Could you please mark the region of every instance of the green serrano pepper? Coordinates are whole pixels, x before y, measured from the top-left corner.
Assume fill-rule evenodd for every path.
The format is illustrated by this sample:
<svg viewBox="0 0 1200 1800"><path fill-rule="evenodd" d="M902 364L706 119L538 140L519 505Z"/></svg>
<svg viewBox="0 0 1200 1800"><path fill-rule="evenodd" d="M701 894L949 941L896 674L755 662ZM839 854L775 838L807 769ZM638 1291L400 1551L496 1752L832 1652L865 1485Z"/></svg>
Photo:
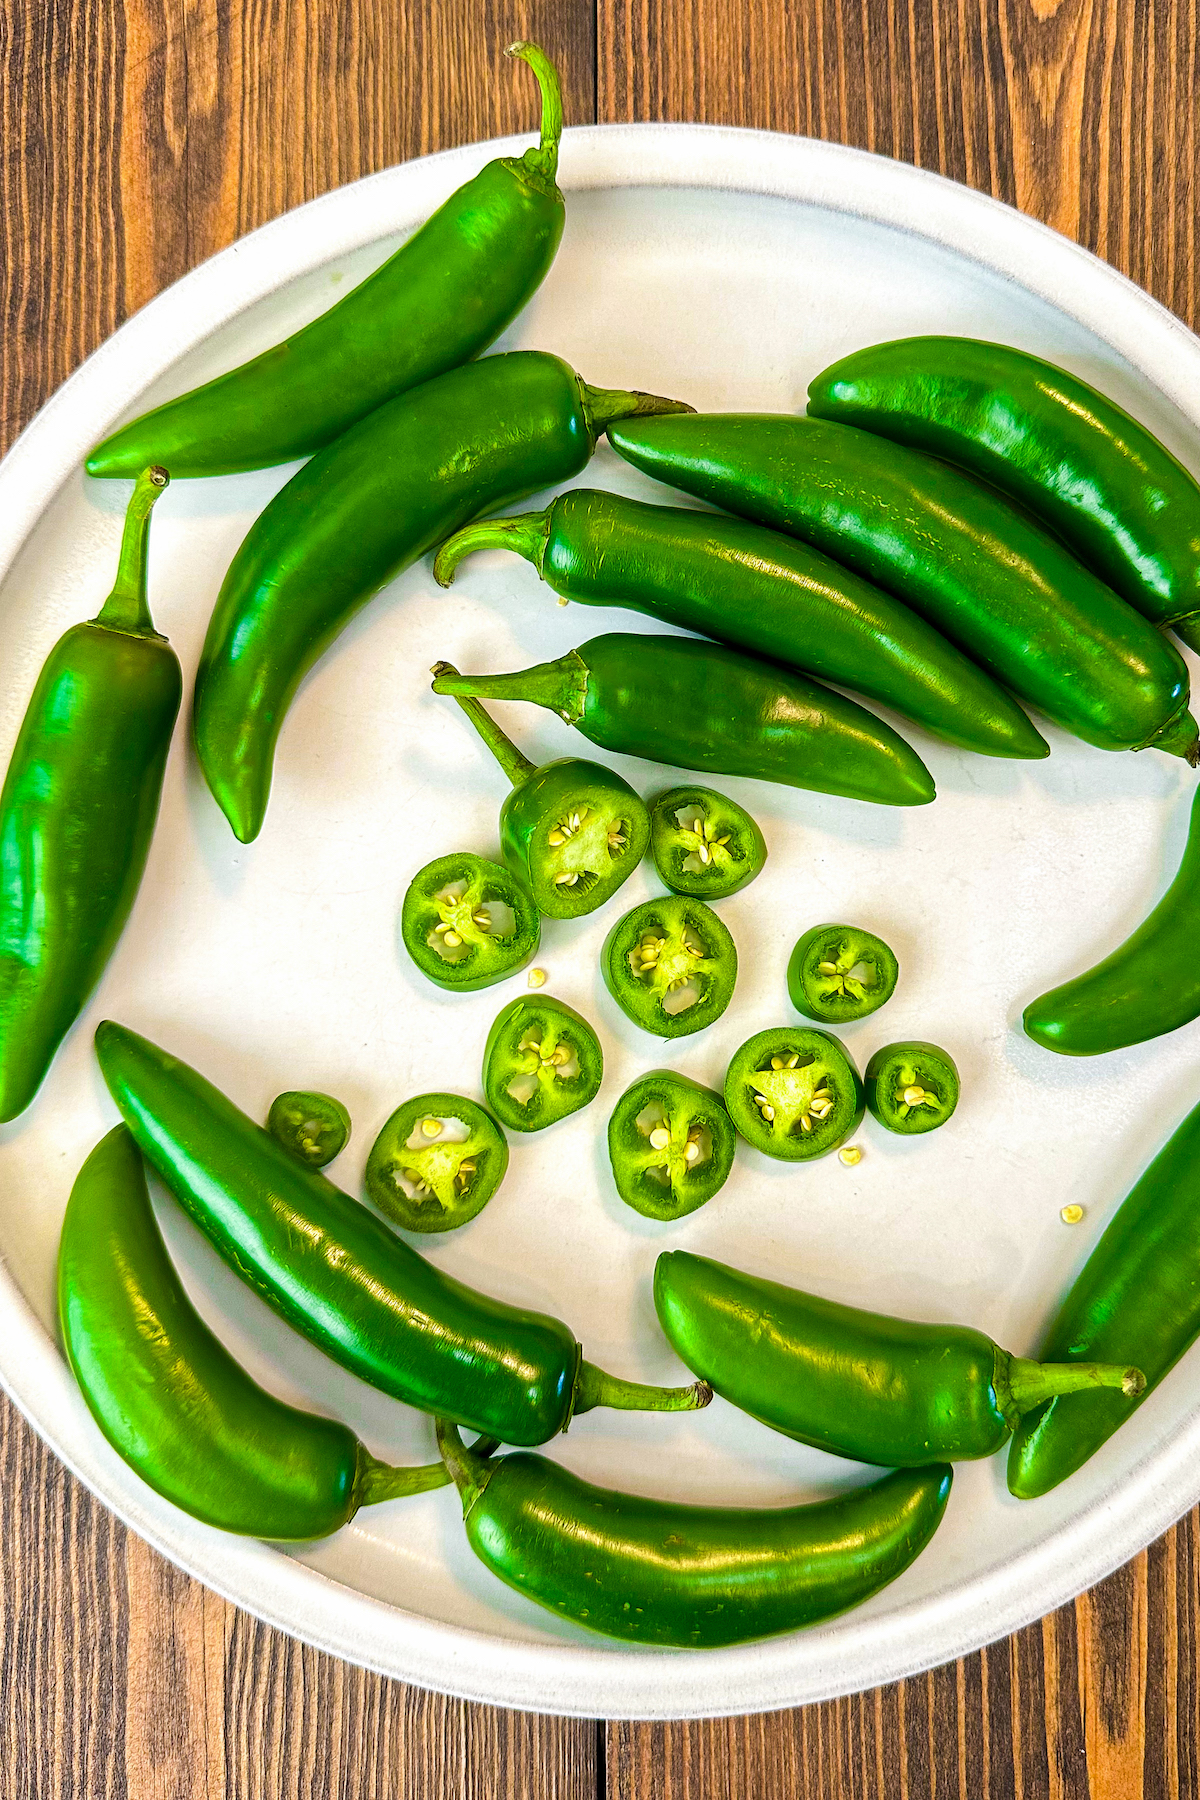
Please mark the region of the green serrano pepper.
<svg viewBox="0 0 1200 1800"><path fill-rule="evenodd" d="M375 591L471 517L579 472L609 421L640 410L658 410L678 404L651 396L589 388L559 357L520 350L455 369L379 407L321 450L280 490L254 523L225 576L206 635L196 682L192 732L205 779L239 839L248 843L258 834L265 814L277 735L301 680Z"/></svg>
<svg viewBox="0 0 1200 1800"><path fill-rule="evenodd" d="M139 1147L194 1222L240 1277L277 1313L339 1364L384 1393L514 1444L537 1444L566 1428L574 1415L600 1405L636 1410L689 1410L712 1397L703 1384L673 1390L618 1380L583 1360L581 1348L567 1326L554 1318L488 1298L436 1269L389 1230L379 1218L285 1148L194 1070L128 1029L107 1020L96 1031L96 1050L103 1076Z"/></svg>
<svg viewBox="0 0 1200 1800"><path fill-rule="evenodd" d="M310 455L387 400L479 355L525 306L554 260L566 213L555 181L563 111L557 74L543 52L534 44L516 42L505 52L530 64L542 90L541 144L521 157L493 160L458 190L378 270L310 324L240 367L158 407L117 430L91 452L85 466L92 476L134 475L150 461L165 461L176 476L206 476L252 469Z"/></svg>
<svg viewBox="0 0 1200 1800"><path fill-rule="evenodd" d="M437 553L435 577L447 586L460 560L476 548L507 548L527 558L558 595L587 604L624 606L838 684L892 708L941 737L967 749L1007 757L1044 757L1048 748L1017 705L978 667L908 607L819 552L757 525L697 510L653 506L609 492L579 489L561 495L543 512L482 521L460 531Z"/></svg>
<svg viewBox="0 0 1200 1800"><path fill-rule="evenodd" d="M463 1446L454 1427L438 1421L438 1446L460 1492L468 1541L483 1564L512 1588L557 1615L614 1638L668 1646L711 1648L802 1628L857 1606L901 1574L928 1543L943 1516L953 1478L949 1467L897 1472L831 1500L786 1508L717 1507L669 1502L598 1488L541 1456L525 1453L490 1460Z"/></svg>

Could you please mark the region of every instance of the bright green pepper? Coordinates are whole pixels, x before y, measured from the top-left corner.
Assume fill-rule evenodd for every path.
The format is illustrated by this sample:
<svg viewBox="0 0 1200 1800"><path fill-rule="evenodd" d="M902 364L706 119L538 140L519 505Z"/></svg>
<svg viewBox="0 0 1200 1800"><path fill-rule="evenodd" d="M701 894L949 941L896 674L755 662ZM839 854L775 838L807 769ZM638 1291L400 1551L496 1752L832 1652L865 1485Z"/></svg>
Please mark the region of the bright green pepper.
<svg viewBox="0 0 1200 1800"><path fill-rule="evenodd" d="M1022 1415L1054 1395L1105 1388L1104 1401L1140 1391L1145 1379L1138 1368L1092 1363L1041 1364L1012 1356L977 1329L919 1323L845 1306L683 1251L661 1253L655 1268L654 1301L663 1330L681 1358L728 1401L784 1435L835 1454L884 1466L909 1468L990 1456L1007 1441Z"/></svg>
<svg viewBox="0 0 1200 1800"><path fill-rule="evenodd" d="M541 144L520 158L496 159L455 192L379 269L311 323L245 364L144 414L115 432L90 453L85 467L92 476L134 475L150 461L166 461L176 475L206 476L252 469L310 455L389 399L477 356L505 329L537 289L554 258L564 227L564 202L555 180L563 118L557 72L536 44L515 43L505 53L527 61L542 90Z"/></svg>
<svg viewBox="0 0 1200 1800"><path fill-rule="evenodd" d="M737 974L737 949L727 927L704 903L685 896L669 896L639 904L613 926L601 952L601 969L606 987L628 1017L643 1029L665 1039L689 1035L713 1023L724 1012L732 996Z"/></svg>
<svg viewBox="0 0 1200 1800"><path fill-rule="evenodd" d="M685 1076L669 1070L655 1070L637 1079L618 1100L608 1125L608 1149L615 1185L622 1200L637 1212L659 1221L674 1221L700 1208L720 1190L732 1169L736 1134L720 1095Z"/></svg>
<svg viewBox="0 0 1200 1800"><path fill-rule="evenodd" d="M490 1108L503 1125L524 1133L543 1129L587 1106L598 1094L603 1072L603 1055L599 1041L590 1024L568 1005L549 995L514 999L497 1015L488 1034L483 1057L482 1084Z"/></svg>
<svg viewBox="0 0 1200 1800"><path fill-rule="evenodd" d="M507 1143L496 1121L472 1100L447 1093L427 1093L406 1100L385 1122L369 1153L364 1175L365 1190L376 1206L403 1229L421 1233L455 1230L478 1215L493 1195L506 1173L509 1157ZM446 1123L452 1122L465 1129L465 1137L447 1136Z"/></svg>
<svg viewBox="0 0 1200 1800"><path fill-rule="evenodd" d="M197 1519L228 1531L282 1541L317 1539L348 1523L360 1506L446 1485L443 1464L397 1469L376 1460L345 1425L280 1402L250 1378L199 1317L178 1280L151 1208L141 1158L126 1126L111 1131L88 1156L72 1188L60 1239L57 1286L60 1327L67 1356L93 1417L114 1449L152 1489Z"/></svg>
<svg viewBox="0 0 1200 1800"><path fill-rule="evenodd" d="M959 1100L960 1085L957 1067L947 1052L930 1043L916 1040L889 1044L876 1051L868 1062L865 1074L866 1105L874 1118L885 1128L900 1135L920 1135L943 1125L953 1113Z"/></svg>
<svg viewBox="0 0 1200 1800"><path fill-rule="evenodd" d="M748 1039L731 1058L724 1085L725 1102L736 1129L753 1147L781 1160L806 1161L825 1155L844 1143L860 1125L866 1105L859 1075L841 1043L829 1033L815 1028L783 1027L763 1030Z"/></svg>
<svg viewBox="0 0 1200 1800"><path fill-rule="evenodd" d="M768 853L758 824L742 807L715 790L695 784L671 788L654 799L650 811L651 848L658 875L671 891L706 900L728 897L750 883L762 870Z"/></svg>
<svg viewBox="0 0 1200 1800"><path fill-rule="evenodd" d="M106 1082L139 1146L186 1212L231 1267L277 1313L337 1363L384 1393L514 1444L540 1444L593 1406L662 1411L692 1410L712 1397L703 1384L676 1390L617 1380L583 1359L581 1347L565 1324L549 1316L505 1304L473 1290L431 1265L370 1211L296 1158L193 1069L127 1029L107 1020L96 1031L97 1056Z"/></svg>
<svg viewBox="0 0 1200 1800"><path fill-rule="evenodd" d="M537 951L541 932L538 910L528 890L508 869L465 850L436 858L416 873L404 895L401 920L401 938L413 962L432 982L451 991L470 992L495 984L521 969Z"/></svg>
<svg viewBox="0 0 1200 1800"><path fill-rule="evenodd" d="M277 1140L309 1166L323 1168L340 1154L350 1139L351 1131L350 1115L343 1104L331 1096L317 1092L289 1090L278 1095L271 1105L267 1121L268 1129Z"/></svg>
<svg viewBox="0 0 1200 1800"><path fill-rule="evenodd" d="M897 1472L831 1500L793 1507L727 1508L664 1501L598 1488L541 1456L525 1453L489 1460L464 1447L454 1428L438 1421L438 1445L461 1494L467 1538L480 1561L505 1583L557 1616L627 1642L709 1649L802 1628L857 1606L903 1572L927 1544L942 1519L952 1480L949 1467Z"/></svg>
<svg viewBox="0 0 1200 1800"><path fill-rule="evenodd" d="M900 966L888 945L877 936L853 925L827 924L811 928L796 942L787 967L787 984L791 1002L803 1016L825 1023L847 1023L868 1016L885 1004L896 988Z"/></svg>

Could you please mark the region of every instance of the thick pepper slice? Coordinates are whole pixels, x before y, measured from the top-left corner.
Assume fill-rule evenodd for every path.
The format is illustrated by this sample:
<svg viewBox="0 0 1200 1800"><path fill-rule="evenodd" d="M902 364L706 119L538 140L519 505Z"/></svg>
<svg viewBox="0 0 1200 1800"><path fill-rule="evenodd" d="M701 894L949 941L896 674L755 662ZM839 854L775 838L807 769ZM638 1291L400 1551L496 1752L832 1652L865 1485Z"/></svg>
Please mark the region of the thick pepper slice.
<svg viewBox="0 0 1200 1800"><path fill-rule="evenodd" d="M916 1040L893 1043L874 1052L865 1071L866 1104L873 1117L885 1128L900 1135L924 1134L944 1124L954 1111L959 1099L960 1084L957 1066L946 1051L930 1043Z"/></svg>
<svg viewBox="0 0 1200 1800"><path fill-rule="evenodd" d="M724 1100L736 1128L749 1144L773 1157L791 1161L809 1161L835 1150L859 1127L866 1106L859 1074L838 1039L817 1028L783 1027L764 1030L751 1037L734 1054L725 1077Z"/></svg>
<svg viewBox="0 0 1200 1800"><path fill-rule="evenodd" d="M292 1090L279 1094L272 1104L267 1119L268 1129L276 1139L309 1166L322 1169L342 1152L351 1137L351 1120L347 1108L332 1096L317 1092Z"/></svg>
<svg viewBox="0 0 1200 1800"><path fill-rule="evenodd" d="M428 1093L410 1098L394 1111L380 1131L369 1154L364 1175L367 1193L376 1206L402 1228L422 1234L455 1230L478 1215L499 1187L508 1166L508 1146L499 1125L483 1108L465 1097L444 1093Z"/></svg>
<svg viewBox="0 0 1200 1800"><path fill-rule="evenodd" d="M764 867L768 849L757 822L736 802L708 787L685 785L672 788L654 798L650 810L651 848L658 875L671 891L707 900L727 897L751 882Z"/></svg>
<svg viewBox="0 0 1200 1800"><path fill-rule="evenodd" d="M530 894L508 869L467 851L436 858L415 874L403 898L401 936L414 963L433 983L453 991L474 991L501 981L524 966L537 951L540 940L540 917Z"/></svg>
<svg viewBox="0 0 1200 1800"><path fill-rule="evenodd" d="M892 996L899 977L899 964L893 952L881 938L854 925L826 924L811 928L797 941L788 964L787 983L792 1004L806 1017L826 1023L848 1023L877 1011Z"/></svg>
<svg viewBox="0 0 1200 1800"><path fill-rule="evenodd" d="M720 1095L685 1076L669 1070L654 1070L636 1080L618 1100L608 1125L608 1147L615 1185L622 1200L637 1212L656 1220L671 1221L684 1217L709 1201L722 1188L732 1168L736 1134Z"/></svg>
<svg viewBox="0 0 1200 1800"><path fill-rule="evenodd" d="M482 1083L489 1107L505 1127L522 1132L538 1131L580 1110L596 1097L603 1075L603 1056L599 1041L588 1021L564 1003L548 995L514 1000L498 1014L489 1032L484 1051Z"/></svg>
<svg viewBox="0 0 1200 1800"><path fill-rule="evenodd" d="M608 990L632 1022L662 1038L673 1038L691 1034L714 1022L730 1003L737 975L737 950L728 929L704 903L685 896L670 896L642 903L623 916L612 929L601 952L601 969Z"/></svg>

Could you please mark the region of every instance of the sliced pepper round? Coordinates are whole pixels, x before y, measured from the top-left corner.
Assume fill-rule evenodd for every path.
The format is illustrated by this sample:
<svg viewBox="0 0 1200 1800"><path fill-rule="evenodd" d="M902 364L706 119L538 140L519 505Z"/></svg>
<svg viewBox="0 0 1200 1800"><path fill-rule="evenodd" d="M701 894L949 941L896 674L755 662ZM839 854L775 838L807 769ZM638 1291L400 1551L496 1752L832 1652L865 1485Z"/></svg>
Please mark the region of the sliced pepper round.
<svg viewBox="0 0 1200 1800"><path fill-rule="evenodd" d="M306 1091L287 1091L277 1096L271 1106L267 1121L268 1129L275 1138L302 1161L314 1168L323 1168L344 1149L351 1135L351 1121L347 1108L334 1097L322 1093Z"/></svg>
<svg viewBox="0 0 1200 1800"><path fill-rule="evenodd" d="M402 905L401 934L405 946L419 970L438 986L454 991L474 991L493 984L520 970L536 952L540 941L541 920L531 894L509 869L466 851L441 856L423 867L411 880Z"/></svg>
<svg viewBox="0 0 1200 1800"><path fill-rule="evenodd" d="M655 798L650 807L651 849L659 877L674 892L709 900L729 896L753 880L765 863L767 852L762 832L753 818L735 802L709 787L684 785L671 788Z"/></svg>
<svg viewBox="0 0 1200 1800"><path fill-rule="evenodd" d="M849 1023L875 1012L893 995L900 968L893 952L879 937L858 927L841 924L824 924L812 928L797 941L788 964L787 981L790 1000L800 1014L823 1023Z"/></svg>
<svg viewBox="0 0 1200 1800"><path fill-rule="evenodd" d="M679 1219L701 1207L723 1187L733 1163L736 1133L719 1093L671 1070L654 1070L636 1080L618 1100L608 1125L608 1148L615 1184L622 1200L641 1215L665 1222Z"/></svg>
<svg viewBox="0 0 1200 1800"><path fill-rule="evenodd" d="M896 1134L910 1135L928 1132L944 1124L955 1110L961 1089L957 1067L947 1051L925 1041L904 1041L884 1046L873 1054L866 1067L865 1090L867 1107L880 1124Z"/></svg>
<svg viewBox="0 0 1200 1800"><path fill-rule="evenodd" d="M368 1195L377 1207L404 1229L423 1233L457 1229L479 1213L499 1186L508 1165L508 1146L499 1125L482 1107L467 1098L445 1093L429 1093L406 1100L385 1123L369 1153L364 1178Z"/></svg>
<svg viewBox="0 0 1200 1800"><path fill-rule="evenodd" d="M732 997L737 971L737 951L728 929L704 902L683 896L668 896L638 905L620 919L609 934L602 952L602 974L610 993L633 1023L665 1039L691 1034L714 1022L724 1011Z"/></svg>
<svg viewBox="0 0 1200 1800"><path fill-rule="evenodd" d="M500 813L500 842L505 861L528 882L539 910L548 917L575 918L595 911L615 893L642 860L649 842L650 824L644 801L619 774L590 759L568 758L539 767L507 796Z"/></svg>
<svg viewBox="0 0 1200 1800"><path fill-rule="evenodd" d="M604 1061L599 1041L591 1025L568 1005L550 996L515 999L498 1014L490 1029L484 1052L482 1083L490 1111L509 1129L524 1132L539 1131L588 1105L600 1088Z"/></svg>
<svg viewBox="0 0 1200 1800"><path fill-rule="evenodd" d="M864 1091L858 1073L841 1043L828 1032L809 1027L780 1027L756 1033L734 1053L725 1078L724 1097L732 1121L745 1140L768 1155L788 1161L809 1161L835 1150L851 1136L861 1122L865 1108Z"/></svg>

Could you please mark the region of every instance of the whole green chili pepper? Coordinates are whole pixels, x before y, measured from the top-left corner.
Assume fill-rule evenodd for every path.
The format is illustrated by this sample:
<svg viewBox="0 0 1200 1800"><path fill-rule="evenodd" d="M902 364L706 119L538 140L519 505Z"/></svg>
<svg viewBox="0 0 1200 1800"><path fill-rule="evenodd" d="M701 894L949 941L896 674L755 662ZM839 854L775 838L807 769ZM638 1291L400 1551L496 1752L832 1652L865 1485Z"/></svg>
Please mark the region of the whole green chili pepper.
<svg viewBox="0 0 1200 1800"><path fill-rule="evenodd" d="M947 1052L930 1043L916 1040L889 1044L876 1051L868 1061L864 1079L866 1104L873 1117L888 1130L901 1135L921 1135L944 1124L955 1111L961 1087L957 1067Z"/></svg>
<svg viewBox="0 0 1200 1800"><path fill-rule="evenodd" d="M301 680L375 591L455 529L483 511L575 474L587 463L600 433L615 417L677 405L651 396L589 388L559 357L520 350L456 368L377 408L321 450L279 491L252 526L225 576L206 635L196 682L193 736L205 778L238 838L247 843L257 835L265 815L277 734Z"/></svg>
<svg viewBox="0 0 1200 1800"><path fill-rule="evenodd" d="M1032 1001L1023 1011L1025 1033L1045 1048L1067 1055L1096 1055L1156 1038L1200 1018L1200 969L1196 953L1200 923L1200 793L1193 799L1187 840L1181 864L1170 887L1143 923L1109 956L1089 970Z"/></svg>
<svg viewBox="0 0 1200 1800"><path fill-rule="evenodd" d="M311 1540L332 1533L352 1518L359 1507L445 1485L443 1464L397 1469L375 1459L345 1425L283 1403L253 1381L202 1321L184 1292L151 1209L141 1157L126 1126L111 1131L88 1156L73 1186L62 1228L58 1259L58 1317L68 1360L99 1428L121 1457L158 1493L196 1518L228 1531L277 1540Z"/></svg>
<svg viewBox="0 0 1200 1800"><path fill-rule="evenodd" d="M680 767L751 777L892 805L921 805L935 798L934 783L926 767L902 738L864 709L840 694L719 644L686 637L614 633L595 638L556 661L507 675L438 677L435 692L527 701L549 708L602 748Z"/></svg>
<svg viewBox="0 0 1200 1800"><path fill-rule="evenodd" d="M718 1192L730 1174L734 1158L736 1134L720 1095L685 1076L670 1070L654 1070L638 1078L618 1100L608 1125L608 1149L615 1185L622 1200L637 1212L660 1221L674 1221L698 1209Z"/></svg>
<svg viewBox="0 0 1200 1800"><path fill-rule="evenodd" d="M604 1057L594 1029L580 1014L553 996L539 994L512 1000L497 1016L489 1031L483 1056L482 1083L489 1107L504 1126L523 1132L542 1130L588 1105L600 1090Z"/></svg>
<svg viewBox="0 0 1200 1800"><path fill-rule="evenodd" d="M962 338L930 336L875 345L846 357L819 375L809 388L809 412L869 428L970 470L1041 518L1116 591L1156 625L1171 625L1192 648L1200 647L1200 491L1193 477L1149 430L1093 387L1060 367L1009 346Z"/></svg>
<svg viewBox="0 0 1200 1800"><path fill-rule="evenodd" d="M502 1581L559 1617L626 1641L709 1649L797 1629L857 1606L903 1572L927 1544L942 1519L952 1480L949 1467L896 1472L831 1500L786 1508L717 1507L664 1501L598 1488L542 1456L524 1453L489 1460L464 1446L454 1426L438 1421L438 1445L461 1494L467 1538L479 1559Z"/></svg>
<svg viewBox="0 0 1200 1800"><path fill-rule="evenodd" d="M705 1028L722 1015L732 998L737 972L737 948L726 926L706 904L686 896L667 896L642 903L623 916L611 930L601 952L601 970L607 989L628 1017L638 1026L663 1038L677 1038Z"/></svg>
<svg viewBox="0 0 1200 1800"><path fill-rule="evenodd" d="M706 900L728 897L756 878L766 862L767 848L761 829L745 809L715 790L697 785L681 785L657 795L650 808L651 848L657 873L670 890Z"/></svg>
<svg viewBox="0 0 1200 1800"><path fill-rule="evenodd" d="M168 480L167 471L154 467L140 476L128 509L115 584L96 619L72 627L58 640L42 668L16 740L0 797L0 1120L11 1120L31 1103L60 1043L95 988L119 940L140 886L155 826L168 750L183 690L179 663L174 651L154 629L145 594L150 510Z"/></svg>
<svg viewBox="0 0 1200 1800"><path fill-rule="evenodd" d="M738 1048L730 1062L724 1084L724 1100L736 1128L745 1141L769 1156L788 1161L811 1161L840 1147L859 1126L866 1108L862 1084L853 1063L840 1041L829 1033L812 1027L781 1027L759 1031Z"/></svg>
<svg viewBox="0 0 1200 1800"><path fill-rule="evenodd" d="M381 1391L427 1411L442 1413L509 1443L536 1444L566 1428L573 1416L599 1405L636 1410L689 1410L708 1403L706 1387L662 1388L618 1380L583 1360L581 1347L565 1324L551 1317L492 1299L442 1273L394 1234L377 1216L292 1155L193 1069L122 1026L106 1020L95 1033L97 1054L107 1085L144 1155L216 1250L271 1308L336 1362Z"/></svg>
<svg viewBox="0 0 1200 1800"><path fill-rule="evenodd" d="M1015 1497L1029 1499L1047 1492L1079 1468L1111 1437L1170 1371L1200 1334L1200 1105L1187 1116L1120 1205L1065 1298L1041 1346L1041 1355L1073 1364L1088 1358L1119 1359L1134 1354L1147 1379L1144 1391L1062 1394L1025 1417L1014 1435L1008 1462L1008 1486Z"/></svg>
<svg viewBox="0 0 1200 1800"><path fill-rule="evenodd" d="M370 1199L402 1228L422 1234L456 1229L478 1215L496 1191L506 1171L509 1158L507 1143L496 1121L480 1106L465 1097L444 1093L427 1093L406 1100L386 1121L369 1152L363 1181ZM453 1121L465 1129L464 1138L446 1136L446 1121Z"/></svg>
<svg viewBox="0 0 1200 1800"><path fill-rule="evenodd" d="M664 1331L683 1361L712 1385L715 1392L777 1432L836 1454L884 1466L908 1468L990 1456L1006 1442L1022 1415L1052 1395L1104 1388L1106 1400L1139 1393L1146 1382L1139 1368L1091 1362L1041 1364L1009 1355L978 1329L919 1323L841 1305L684 1251L662 1252L654 1277L655 1306Z"/></svg>
<svg viewBox="0 0 1200 1800"><path fill-rule="evenodd" d="M336 1158L348 1143L351 1133L350 1115L343 1104L331 1096L317 1092L289 1090L277 1096L269 1109L267 1128L277 1140L308 1165L320 1169Z"/></svg>
<svg viewBox="0 0 1200 1800"><path fill-rule="evenodd" d="M994 681L913 611L819 552L750 523L702 511L649 505L611 492L577 489L558 496L544 512L477 522L456 534L438 553L434 576L447 586L459 561L475 549L503 547L525 556L558 594L584 603L625 606L853 690L894 709L956 745L991 755L1043 757L1048 749L1019 708Z"/></svg>
<svg viewBox="0 0 1200 1800"><path fill-rule="evenodd" d="M401 938L412 960L428 979L449 991L474 992L507 978L525 965L537 951L542 930L538 910L528 889L505 867L466 851L439 856L416 873L404 895L401 918ZM511 927L500 909L512 915Z"/></svg>
<svg viewBox="0 0 1200 1800"><path fill-rule="evenodd" d="M1189 716L1187 668L1170 643L1039 524L994 492L935 457L845 424L789 416L745 415L700 416L695 430L661 434L616 428L610 440L625 458L652 475L800 537L896 595L1041 715L1092 745L1112 751L1153 747L1195 762L1198 752L1197 723Z"/></svg>
<svg viewBox="0 0 1200 1800"><path fill-rule="evenodd" d="M850 925L824 924L807 930L795 944L787 969L787 986L792 1003L804 1016L825 1023L846 1023L868 1016L880 1008L894 994L900 967L888 944L874 934Z"/></svg>
<svg viewBox="0 0 1200 1800"><path fill-rule="evenodd" d="M503 859L531 891L540 911L549 917L570 918L586 915L602 906L633 872L644 854L651 834L646 806L628 782L602 764L579 758L560 759L538 768L524 756L476 699L459 694L458 703L513 785L501 808L499 830ZM431 668L435 678L458 677L456 668L441 660Z"/></svg>
<svg viewBox="0 0 1200 1800"><path fill-rule="evenodd" d="M86 459L91 476L134 475L150 461L165 461L177 476L206 476L247 470L310 455L387 400L477 356L505 329L537 289L552 262L564 229L564 202L555 182L563 109L557 73L542 51L534 44L516 42L505 51L530 65L542 91L541 144L521 157L494 160L454 193L380 268L314 321L248 362L144 414L107 437Z"/></svg>

